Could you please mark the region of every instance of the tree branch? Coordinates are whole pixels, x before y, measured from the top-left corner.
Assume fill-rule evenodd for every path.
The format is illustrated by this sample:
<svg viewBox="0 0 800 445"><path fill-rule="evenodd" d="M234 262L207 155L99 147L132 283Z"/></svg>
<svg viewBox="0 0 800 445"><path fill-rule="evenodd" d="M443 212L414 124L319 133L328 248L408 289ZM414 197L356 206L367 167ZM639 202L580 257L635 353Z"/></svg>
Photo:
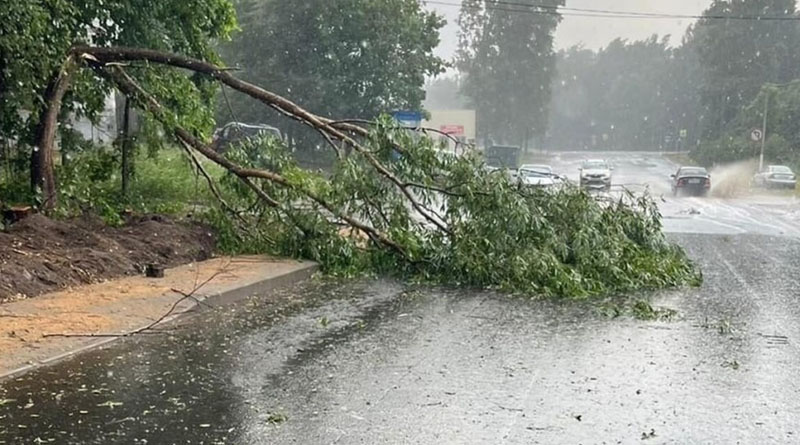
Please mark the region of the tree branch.
<svg viewBox="0 0 800 445"><path fill-rule="evenodd" d="M196 138L186 130L178 126L174 126L174 134L179 140L189 145L217 164L225 168L237 176L246 179L245 183L255 191L260 196L265 197L266 202L280 206L278 202L271 198L267 197L266 193L248 179L253 178L265 179L291 190L298 191L327 210L336 217L365 233L372 234L383 244L393 249L408 259L404 248L392 240L382 232L340 211L325 200L308 190L297 187L284 177L276 173L264 170L245 168L229 160ZM138 102L162 122L168 121L164 108L154 97L150 95L119 67L114 66L107 69L99 67L100 71L108 75L121 91L130 98Z"/></svg>
<svg viewBox="0 0 800 445"><path fill-rule="evenodd" d="M79 46L72 49L70 53L85 60L103 65L114 62L142 60L186 69L208 75L239 91L252 97L288 116L298 119L321 133L345 142L358 152L384 177L394 184L408 200L414 209L427 220L449 235L453 234L443 222L429 214L429 210L419 203L403 182L390 171L368 150L349 136L330 124L332 120L315 115L286 98L234 77L227 71L210 63L180 55L146 49L115 47L95 47ZM268 172L244 169L226 160L222 161L209 156L209 158L232 170L238 169L243 176L261 177ZM353 126L347 131L355 131L363 135L368 135L368 131L355 125L341 124ZM194 147L199 141L189 143ZM188 133L180 137L187 136L194 140ZM266 179L275 180L276 178L263 177Z"/></svg>

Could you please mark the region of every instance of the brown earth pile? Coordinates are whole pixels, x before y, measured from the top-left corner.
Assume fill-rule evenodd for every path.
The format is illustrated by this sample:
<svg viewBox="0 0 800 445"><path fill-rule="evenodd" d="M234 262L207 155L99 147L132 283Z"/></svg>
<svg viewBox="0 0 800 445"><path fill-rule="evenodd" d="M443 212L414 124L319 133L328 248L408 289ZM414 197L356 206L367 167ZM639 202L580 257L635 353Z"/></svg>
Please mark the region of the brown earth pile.
<svg viewBox="0 0 800 445"><path fill-rule="evenodd" d="M141 274L146 264L156 264L169 267L207 259L212 256L215 243L214 235L209 228L197 223L178 222L159 216L132 217L124 227L107 227L98 218L86 217L64 221L53 220L41 215L33 215L10 226L6 232L0 231L0 303L11 300L30 297L78 285L90 284L117 277Z"/></svg>

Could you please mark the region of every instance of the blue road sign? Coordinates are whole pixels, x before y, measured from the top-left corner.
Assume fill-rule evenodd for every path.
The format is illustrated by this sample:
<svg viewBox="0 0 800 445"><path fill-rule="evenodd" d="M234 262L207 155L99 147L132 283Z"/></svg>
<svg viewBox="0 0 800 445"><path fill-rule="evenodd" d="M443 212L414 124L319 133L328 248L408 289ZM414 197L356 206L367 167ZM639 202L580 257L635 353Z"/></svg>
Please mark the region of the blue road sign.
<svg viewBox="0 0 800 445"><path fill-rule="evenodd" d="M422 113L418 111L397 111L392 114L394 118L404 126L409 127L419 127L422 122Z"/></svg>

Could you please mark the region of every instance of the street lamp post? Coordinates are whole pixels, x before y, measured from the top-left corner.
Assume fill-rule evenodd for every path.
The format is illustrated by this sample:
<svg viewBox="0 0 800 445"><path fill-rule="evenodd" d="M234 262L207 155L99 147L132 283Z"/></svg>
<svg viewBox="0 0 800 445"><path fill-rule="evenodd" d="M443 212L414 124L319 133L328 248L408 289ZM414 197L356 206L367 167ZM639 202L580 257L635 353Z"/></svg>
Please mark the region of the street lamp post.
<svg viewBox="0 0 800 445"><path fill-rule="evenodd" d="M769 99L770 95L768 91L765 95L765 101L764 108L762 129L761 140L761 148L759 160L759 172L763 171L765 144L767 133L767 119L768 115Z"/></svg>
<svg viewBox="0 0 800 445"><path fill-rule="evenodd" d="M763 170L764 157L765 145L767 137L767 133L768 115L770 98L772 91L777 92L777 89L780 88L796 84L796 81L779 84L765 84L765 98L762 127L761 140L761 150L759 158L759 171Z"/></svg>

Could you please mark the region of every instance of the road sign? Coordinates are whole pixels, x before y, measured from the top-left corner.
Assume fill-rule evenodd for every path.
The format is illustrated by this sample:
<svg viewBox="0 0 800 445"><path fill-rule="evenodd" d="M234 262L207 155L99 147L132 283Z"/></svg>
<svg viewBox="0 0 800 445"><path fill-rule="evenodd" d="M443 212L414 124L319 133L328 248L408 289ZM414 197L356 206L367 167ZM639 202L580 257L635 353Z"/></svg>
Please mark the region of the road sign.
<svg viewBox="0 0 800 445"><path fill-rule="evenodd" d="M422 113L418 111L397 111L392 114L394 118L404 126L416 128L420 126L422 122Z"/></svg>
<svg viewBox="0 0 800 445"><path fill-rule="evenodd" d="M753 142L758 142L762 140L763 135L761 130L759 129L753 129L750 134L750 137Z"/></svg>

